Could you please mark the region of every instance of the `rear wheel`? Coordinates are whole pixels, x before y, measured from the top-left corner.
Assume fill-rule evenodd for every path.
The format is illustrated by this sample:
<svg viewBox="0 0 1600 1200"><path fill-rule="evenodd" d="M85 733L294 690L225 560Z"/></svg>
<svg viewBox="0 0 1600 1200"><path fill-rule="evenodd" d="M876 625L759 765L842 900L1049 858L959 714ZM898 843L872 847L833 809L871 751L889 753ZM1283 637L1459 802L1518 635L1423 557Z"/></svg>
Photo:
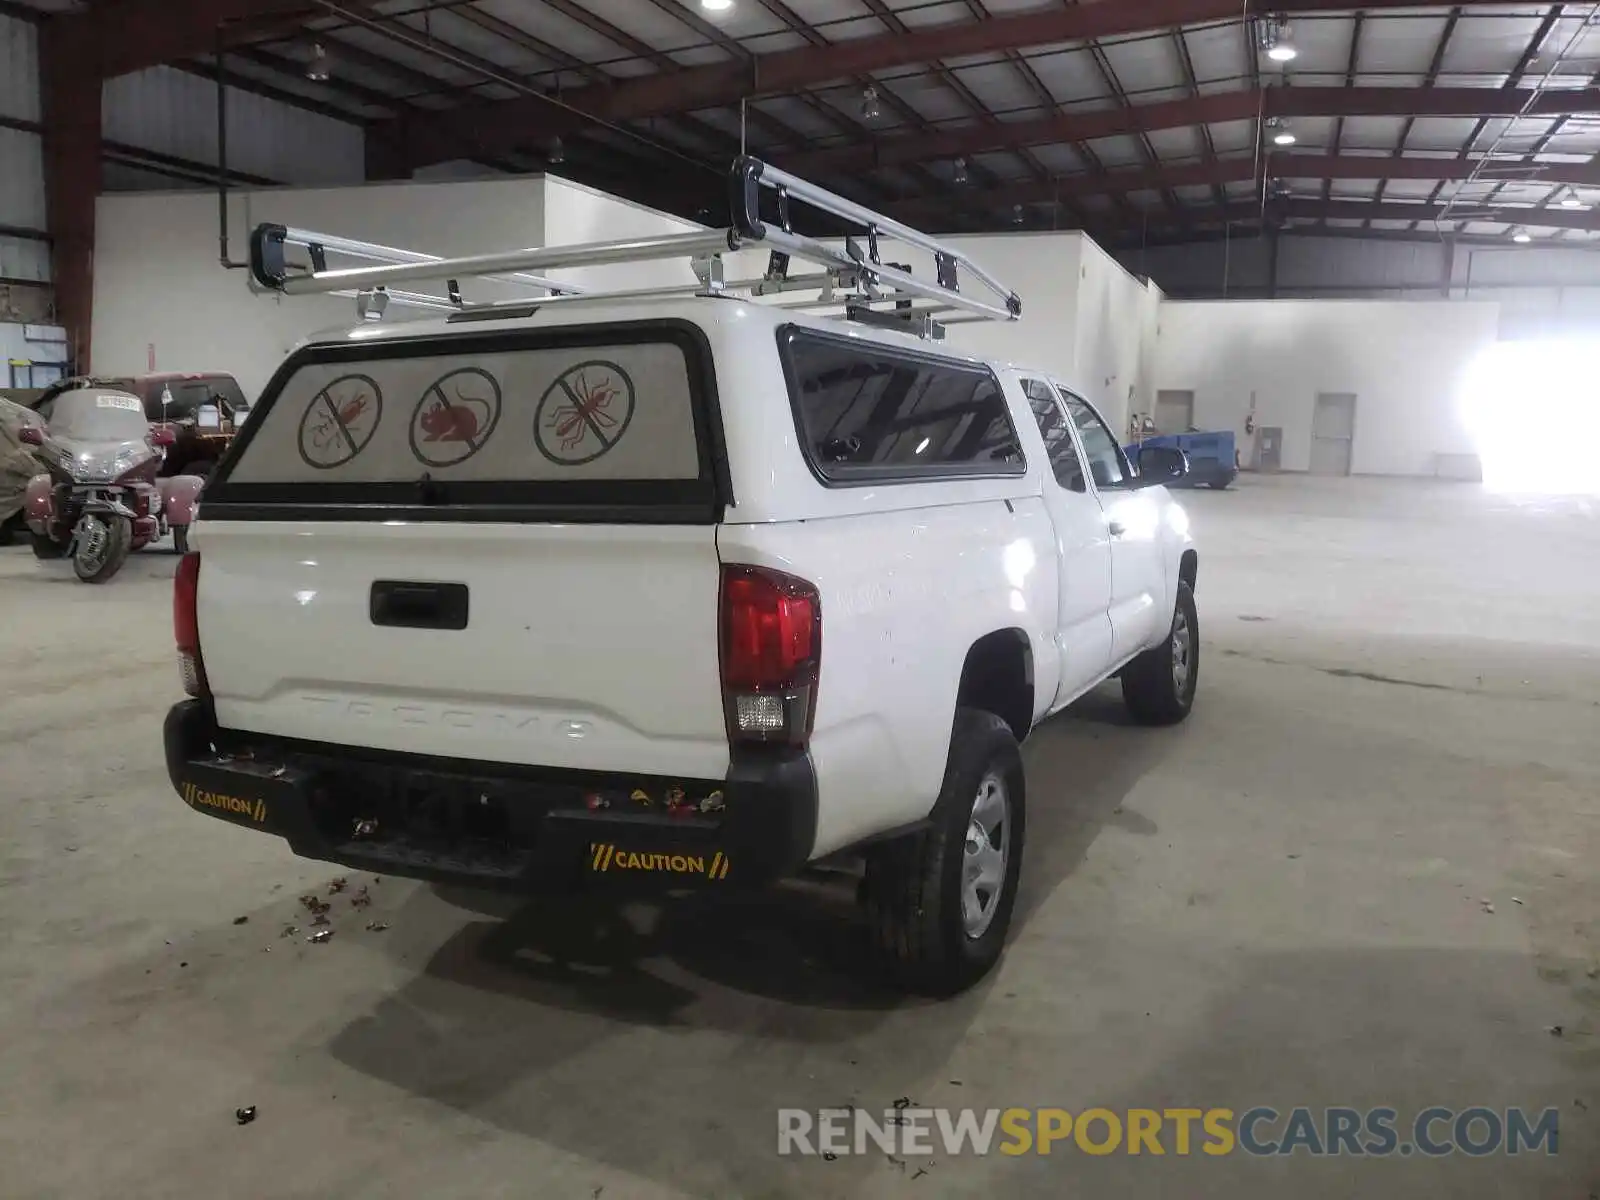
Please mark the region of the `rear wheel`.
<svg viewBox="0 0 1600 1200"><path fill-rule="evenodd" d="M175 551L180 556L187 553L189 549L189 528L186 524L172 527Z"/></svg>
<svg viewBox="0 0 1600 1200"><path fill-rule="evenodd" d="M1025 789L1019 749L1011 729L997 715L973 709L957 710L944 782L926 832L877 847L869 857L863 893L868 920L879 956L892 980L909 991L938 996L951 995L973 985L994 966L1003 950L1015 901L1025 834Z"/></svg>
<svg viewBox="0 0 1600 1200"><path fill-rule="evenodd" d="M1136 720L1147 725L1173 725L1187 717L1192 707L1198 680L1199 654L1199 629L1192 591L1187 583L1180 580L1172 622L1166 641L1135 658L1122 670L1121 679L1125 703Z"/></svg>
<svg viewBox="0 0 1600 1200"><path fill-rule="evenodd" d="M81 523L73 559L74 570L80 580L89 583L103 583L112 578L121 568L131 552L132 540L132 523L123 517L90 515L85 517Z"/></svg>
<svg viewBox="0 0 1600 1200"><path fill-rule="evenodd" d="M36 558L43 560L55 560L64 557L68 548L68 543L58 542L46 535L30 531L30 540L33 552Z"/></svg>

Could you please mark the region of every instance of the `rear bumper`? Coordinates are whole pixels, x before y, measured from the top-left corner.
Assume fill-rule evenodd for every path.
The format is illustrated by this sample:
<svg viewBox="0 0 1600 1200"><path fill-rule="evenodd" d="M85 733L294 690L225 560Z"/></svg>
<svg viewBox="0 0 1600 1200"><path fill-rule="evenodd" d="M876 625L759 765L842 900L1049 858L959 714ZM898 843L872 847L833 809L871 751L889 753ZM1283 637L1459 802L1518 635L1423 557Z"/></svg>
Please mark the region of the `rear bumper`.
<svg viewBox="0 0 1600 1200"><path fill-rule="evenodd" d="M285 741L219 729L208 703L192 700L175 705L165 718L164 741L169 776L180 797L196 811L282 838L301 856L387 874L526 892L607 889L661 891L703 886L720 890L760 886L792 873L808 860L816 837L816 784L808 755L736 753L726 780L679 780L512 767Z"/></svg>

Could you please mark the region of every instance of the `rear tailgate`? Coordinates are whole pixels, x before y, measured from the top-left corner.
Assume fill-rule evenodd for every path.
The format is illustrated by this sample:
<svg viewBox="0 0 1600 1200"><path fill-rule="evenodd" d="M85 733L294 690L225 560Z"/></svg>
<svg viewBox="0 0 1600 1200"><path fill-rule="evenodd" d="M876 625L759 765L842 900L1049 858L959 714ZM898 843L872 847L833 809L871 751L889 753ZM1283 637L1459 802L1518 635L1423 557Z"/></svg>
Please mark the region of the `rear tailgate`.
<svg viewBox="0 0 1600 1200"><path fill-rule="evenodd" d="M480 761L713 778L726 773L728 754L718 669L716 524L725 492L713 466L715 404L708 350L692 325L653 321L310 348L285 364L206 493L194 544L200 549L199 628L206 671L221 726L325 743Z"/></svg>

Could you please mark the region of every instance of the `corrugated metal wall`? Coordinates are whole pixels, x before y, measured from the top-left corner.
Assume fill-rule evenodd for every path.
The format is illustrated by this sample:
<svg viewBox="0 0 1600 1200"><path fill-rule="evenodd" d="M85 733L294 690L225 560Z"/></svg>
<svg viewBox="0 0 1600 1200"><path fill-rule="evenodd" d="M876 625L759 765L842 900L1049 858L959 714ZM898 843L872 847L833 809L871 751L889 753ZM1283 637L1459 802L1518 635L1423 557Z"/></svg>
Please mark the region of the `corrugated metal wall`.
<svg viewBox="0 0 1600 1200"><path fill-rule="evenodd" d="M350 185L364 181L364 132L358 126L229 87L227 95L228 121L228 166L232 169L288 185ZM104 138L213 166L217 162L216 89L214 82L172 68L160 67L106 81L102 94ZM108 172L105 188L149 186L135 178ZM183 186L170 180L165 186Z"/></svg>
<svg viewBox="0 0 1600 1200"><path fill-rule="evenodd" d="M1311 234L1284 236L1279 242L1274 286L1270 241L1250 234L1233 240L1125 251L1117 256L1130 270L1149 276L1174 298L1311 298L1442 299L1448 251L1440 242L1321 238ZM1503 307L1502 336L1521 337L1574 331L1600 332L1600 251L1573 247L1507 247L1459 246L1454 256L1449 298L1497 301Z"/></svg>
<svg viewBox="0 0 1600 1200"><path fill-rule="evenodd" d="M0 225L36 230L45 229L46 217L41 139L37 134L0 125ZM40 113L36 32L32 24L0 16L0 116L37 124ZM43 280L49 279L49 248L44 241L0 235L0 279ZM0 309L6 308L11 292L0 289Z"/></svg>

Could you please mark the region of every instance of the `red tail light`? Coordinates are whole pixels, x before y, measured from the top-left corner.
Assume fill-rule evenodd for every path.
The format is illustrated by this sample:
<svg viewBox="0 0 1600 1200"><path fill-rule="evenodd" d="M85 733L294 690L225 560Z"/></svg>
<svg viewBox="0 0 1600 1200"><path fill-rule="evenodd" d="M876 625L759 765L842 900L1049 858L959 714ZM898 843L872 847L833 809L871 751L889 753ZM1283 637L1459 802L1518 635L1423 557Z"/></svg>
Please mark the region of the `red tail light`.
<svg viewBox="0 0 1600 1200"><path fill-rule="evenodd" d="M819 595L810 582L755 566L723 566L720 609L721 670L728 732L731 739L804 745L811 735L820 660L821 620Z"/></svg>
<svg viewBox="0 0 1600 1200"><path fill-rule="evenodd" d="M200 552L192 551L181 557L175 578L173 608L174 631L180 662L180 672L185 692L192 697L205 697L209 695L200 648L197 605Z"/></svg>

